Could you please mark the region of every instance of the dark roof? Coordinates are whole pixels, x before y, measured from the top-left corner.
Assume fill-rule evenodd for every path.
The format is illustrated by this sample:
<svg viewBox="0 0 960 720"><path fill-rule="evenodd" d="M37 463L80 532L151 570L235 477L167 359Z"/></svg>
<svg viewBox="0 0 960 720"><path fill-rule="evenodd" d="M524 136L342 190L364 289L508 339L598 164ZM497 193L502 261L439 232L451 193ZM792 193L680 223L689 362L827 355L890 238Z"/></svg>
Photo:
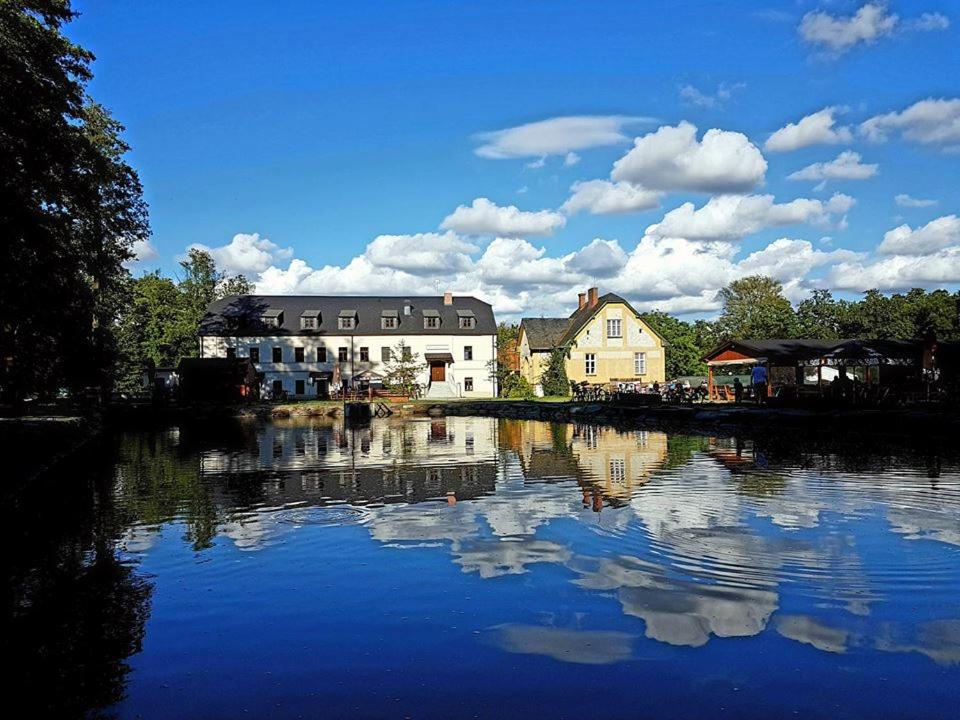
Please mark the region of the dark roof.
<svg viewBox="0 0 960 720"><path fill-rule="evenodd" d="M613 293L607 293L600 297L594 306L585 306L576 310L567 318L523 318L521 323L527 335L531 350L547 350L570 343L582 329L607 303L623 303L635 316L640 317L640 315L625 298ZM662 336L653 328L646 324L647 329L663 342Z"/></svg>
<svg viewBox="0 0 960 720"><path fill-rule="evenodd" d="M556 347L566 328L568 320L563 318L525 318L520 322L532 351L549 350Z"/></svg>
<svg viewBox="0 0 960 720"><path fill-rule="evenodd" d="M358 318L352 334L389 335L496 335L496 323L491 305L473 297L455 296L451 305L444 305L444 296L329 296L301 295L279 296L243 295L224 298L210 304L200 326L200 336L225 336L342 335L345 331L338 329L337 319L346 312ZM319 311L317 329L301 329L299 318L307 310ZM471 310L478 320L473 328L460 328L459 310ZM264 325L260 319L271 312L283 312L283 321L278 328ZM424 328L423 310L435 311L441 320L437 328ZM381 321L384 311L393 311L399 319L396 328L384 329ZM409 303L412 313L405 315L402 308Z"/></svg>
<svg viewBox="0 0 960 720"><path fill-rule="evenodd" d="M731 340L723 343L704 356L703 360L707 361L725 351L732 350L752 358L766 358L770 361L787 361L792 362L825 357L853 360L871 358L904 359L918 357L922 350L922 342L906 340L867 340L845 339L818 340L810 339L769 339L767 340Z"/></svg>

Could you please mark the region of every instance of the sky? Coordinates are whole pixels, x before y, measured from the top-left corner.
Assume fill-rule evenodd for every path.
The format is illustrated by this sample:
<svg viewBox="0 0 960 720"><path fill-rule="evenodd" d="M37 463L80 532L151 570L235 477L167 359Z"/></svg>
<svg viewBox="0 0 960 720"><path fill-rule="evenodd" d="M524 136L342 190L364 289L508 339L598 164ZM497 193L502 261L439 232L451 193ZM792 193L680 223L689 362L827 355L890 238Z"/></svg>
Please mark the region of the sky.
<svg viewBox="0 0 960 720"><path fill-rule="evenodd" d="M246 274L263 294L472 294L492 303L499 319L567 315L588 285L626 296L639 310L660 309L690 318L716 315L718 290L736 278L759 273L776 277L794 302L823 287L847 298L873 287L889 293L912 288L960 287L960 0L728 2L293 2L178 0L74 0L80 15L65 32L97 56L89 92L123 123L150 210L153 238L137 245L132 271L174 273L190 246L208 249L225 272Z"/></svg>

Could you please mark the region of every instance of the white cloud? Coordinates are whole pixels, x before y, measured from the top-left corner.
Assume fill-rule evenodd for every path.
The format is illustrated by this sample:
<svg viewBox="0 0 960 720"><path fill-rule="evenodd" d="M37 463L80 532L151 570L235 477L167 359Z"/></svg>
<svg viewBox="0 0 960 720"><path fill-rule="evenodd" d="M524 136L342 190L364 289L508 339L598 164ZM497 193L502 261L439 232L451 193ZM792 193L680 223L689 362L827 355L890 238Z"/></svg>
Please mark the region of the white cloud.
<svg viewBox="0 0 960 720"><path fill-rule="evenodd" d="M939 200L931 199L924 199L914 198L908 194L901 193L895 196L895 201L897 205L902 207L917 208L929 207L937 205Z"/></svg>
<svg viewBox="0 0 960 720"><path fill-rule="evenodd" d="M567 153L564 159L564 167L570 167L575 165L580 162L581 158L577 153L571 151Z"/></svg>
<svg viewBox="0 0 960 720"><path fill-rule="evenodd" d="M570 189L572 194L560 208L564 212L570 215L585 210L593 214L623 214L657 207L663 193L646 189L640 186L625 182L614 183L604 180L593 180L574 183Z"/></svg>
<svg viewBox="0 0 960 720"><path fill-rule="evenodd" d="M537 286L567 286L575 283L577 277L567 269L564 258L553 258L546 256L546 248L537 248L525 240L514 238L495 238L488 246L476 265L479 277L485 283L515 289L529 288L533 290Z"/></svg>
<svg viewBox="0 0 960 720"><path fill-rule="evenodd" d="M949 146L960 144L960 99L935 99L931 98L915 103L901 112L892 112L870 118L860 125L860 132L871 141L880 142L887 140L892 133L899 132L904 139L924 144L935 144Z"/></svg>
<svg viewBox="0 0 960 720"><path fill-rule="evenodd" d="M787 179L797 181L805 180L821 182L821 186L830 180L861 180L870 178L876 175L878 170L878 164L864 164L860 154L849 150L841 153L832 161L814 163L788 175Z"/></svg>
<svg viewBox="0 0 960 720"><path fill-rule="evenodd" d="M188 249L198 249L209 253L220 270L233 274L254 275L281 261L289 259L293 256L292 248L281 248L267 238L261 238L258 233L247 234L238 232L229 243L219 247L212 247L197 243L191 245Z"/></svg>
<svg viewBox="0 0 960 720"><path fill-rule="evenodd" d="M950 247L929 255L912 256L904 255L891 255L868 263L841 263L831 269L824 282L826 286L839 290L849 290L862 291L875 288L887 291L907 289L917 287L933 288L949 284L960 283L960 247Z"/></svg>
<svg viewBox="0 0 960 720"><path fill-rule="evenodd" d="M938 12L925 12L918 18L909 22L909 28L913 30L922 32L931 31L936 31L948 29L950 25L950 21L948 17Z"/></svg>
<svg viewBox="0 0 960 720"><path fill-rule="evenodd" d="M737 265L741 273L767 275L783 283L792 283L804 278L812 269L838 262L847 262L859 259L859 255L850 251L841 249L827 252L814 249L810 241L782 238L773 242L765 248L749 255Z"/></svg>
<svg viewBox="0 0 960 720"><path fill-rule="evenodd" d="M947 215L936 219L919 228L914 229L905 224L885 233L883 241L878 248L878 252L882 254L911 255L926 255L952 245L960 245L960 219L955 215Z"/></svg>
<svg viewBox="0 0 960 720"><path fill-rule="evenodd" d="M473 264L470 254L476 252L478 248L462 239L454 233L449 231L443 234L433 233L420 233L412 235L381 235L374 239L366 248L366 257L374 265L409 272L416 275L431 275L469 270Z"/></svg>
<svg viewBox="0 0 960 720"><path fill-rule="evenodd" d="M615 115L602 116L566 116L553 118L495 131L480 133L475 137L483 143L474 151L478 156L493 159L540 157L553 155L564 155L573 151L624 143L630 139L622 132L625 126L642 122L651 122L649 118Z"/></svg>
<svg viewBox="0 0 960 720"><path fill-rule="evenodd" d="M813 11L804 15L798 28L799 35L807 42L816 45L824 46L835 53L841 53L860 43L870 44L882 37L892 35L899 20L897 14L888 14L885 5L878 3L869 3L861 7L853 16L834 16L822 11Z"/></svg>
<svg viewBox="0 0 960 720"><path fill-rule="evenodd" d="M534 236L544 236L551 235L564 226L566 221L562 214L554 211L546 210L532 212L522 211L514 205L502 207L485 198L481 197L474 200L471 206L461 205L442 221L440 228L470 235L495 235L507 237Z"/></svg>
<svg viewBox="0 0 960 720"><path fill-rule="evenodd" d="M683 190L703 192L744 192L750 190L763 181L767 163L760 151L741 133L710 129L704 135L702 141L697 141L697 127L687 122L681 122L677 127L663 126L656 131L636 139L634 147L615 163L611 176L612 180L634 183L655 190Z"/></svg>
<svg viewBox="0 0 960 720"><path fill-rule="evenodd" d="M138 239L133 242L131 249L133 256L126 264L131 265L136 263L149 262L159 259L159 254L149 241Z"/></svg>
<svg viewBox="0 0 960 720"><path fill-rule="evenodd" d="M693 86L688 84L682 85L679 90L679 95L681 99L693 105L712 109L720 106L730 99L734 91L741 89L746 86L743 82L732 85L721 83L714 94L705 93Z"/></svg>
<svg viewBox="0 0 960 720"><path fill-rule="evenodd" d="M772 195L727 195L715 196L698 210L690 201L667 213L660 223L650 226L647 230L647 235L663 237L681 237L691 240L715 240L734 241L769 227L806 223L823 226L833 221L833 215L844 215L854 205L855 199L837 192L829 201L801 198L785 203L776 204Z"/></svg>
<svg viewBox="0 0 960 720"><path fill-rule="evenodd" d="M852 139L852 133L848 127L841 126L835 127L836 121L834 115L839 111L836 107L831 106L804 117L796 123L790 123L774 132L768 139L764 145L764 149L769 152L781 152L790 151L816 144L834 144L849 143Z"/></svg>
<svg viewBox="0 0 960 720"><path fill-rule="evenodd" d="M627 262L627 256L616 240L604 240L597 237L588 245L578 251L566 260L566 267L576 272L593 277L610 277L616 275Z"/></svg>

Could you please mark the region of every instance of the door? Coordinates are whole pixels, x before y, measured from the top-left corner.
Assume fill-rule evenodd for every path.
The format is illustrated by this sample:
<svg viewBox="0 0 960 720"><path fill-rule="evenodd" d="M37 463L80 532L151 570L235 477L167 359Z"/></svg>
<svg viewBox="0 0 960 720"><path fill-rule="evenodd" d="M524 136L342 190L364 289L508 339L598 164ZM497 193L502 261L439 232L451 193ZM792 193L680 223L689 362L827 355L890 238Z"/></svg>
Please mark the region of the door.
<svg viewBox="0 0 960 720"><path fill-rule="evenodd" d="M441 382L445 381L445 364L441 363L431 363L431 371L430 378L431 382Z"/></svg>

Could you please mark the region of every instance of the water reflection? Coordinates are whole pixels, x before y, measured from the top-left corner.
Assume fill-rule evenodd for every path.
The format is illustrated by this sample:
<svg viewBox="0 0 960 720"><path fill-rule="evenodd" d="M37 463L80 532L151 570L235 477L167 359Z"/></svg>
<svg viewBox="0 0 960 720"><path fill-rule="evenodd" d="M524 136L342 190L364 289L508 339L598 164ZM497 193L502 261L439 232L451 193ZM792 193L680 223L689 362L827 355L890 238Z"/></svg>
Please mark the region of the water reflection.
<svg viewBox="0 0 960 720"><path fill-rule="evenodd" d="M67 521L54 515L55 534L18 525L32 549L11 576L9 606L15 648L39 640L38 661L23 670L35 678L63 663L95 673L103 685L96 693L66 672L59 692L90 708L118 703L129 671L126 657L140 650L153 587L183 587L166 600L169 609L209 577L241 587L275 584L284 597L303 590L311 601L284 611L283 622L292 627L315 621L315 608L330 603L330 592L349 598L336 612L337 631L304 635L307 650L323 654L332 632L342 648L363 643L367 630L422 645L430 662L443 664L447 653L499 652L505 667L544 660L587 667L628 665L639 658L668 660L674 648L714 648L717 653L749 639L791 669L810 653L868 667L879 657L922 660L960 677L960 615L955 600L960 584L960 479L955 458L933 449L864 448L778 436L762 440L670 435L660 432L481 418L376 421L368 428L346 428L334 420L251 422L122 434L107 463L91 464L85 504L61 498L76 514ZM228 593L194 611L201 622L228 625L237 601ZM275 623L276 638L247 627L271 664L290 651ZM132 699L118 705L120 714L144 711L149 684L133 673ZM451 614L468 618L445 630L456 635L441 642L434 622ZM154 677L153 653L138 655L142 676ZM402 619L374 621L398 603L405 608ZM181 607L179 614L154 616L159 628L171 617L193 617ZM935 681L914 664L897 670ZM76 663L78 649L98 657ZM725 662L748 663L737 650ZM186 641L182 652L202 653ZM811 670L810 686L824 681ZM237 550L250 561L237 566Z"/></svg>

